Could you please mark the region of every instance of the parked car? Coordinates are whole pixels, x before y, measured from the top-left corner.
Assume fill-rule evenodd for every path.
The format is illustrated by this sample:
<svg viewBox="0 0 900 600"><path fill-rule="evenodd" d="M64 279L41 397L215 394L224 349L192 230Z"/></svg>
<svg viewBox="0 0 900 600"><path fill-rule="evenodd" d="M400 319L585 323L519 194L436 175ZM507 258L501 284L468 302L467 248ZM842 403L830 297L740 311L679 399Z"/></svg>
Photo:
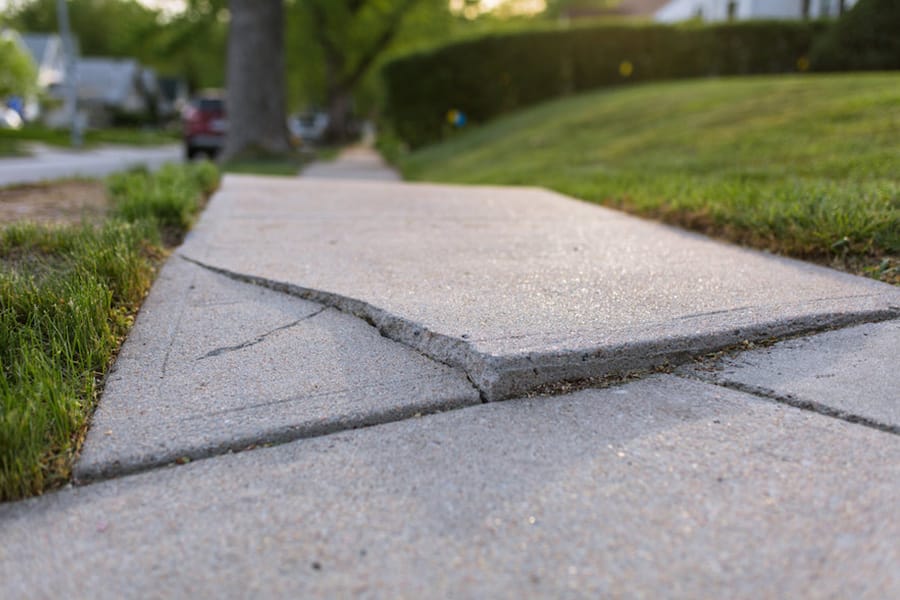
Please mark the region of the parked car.
<svg viewBox="0 0 900 600"><path fill-rule="evenodd" d="M204 93L194 99L185 109L183 113L183 135L186 158L191 159L202 153L213 159L224 146L227 124L224 98L221 93Z"/></svg>
<svg viewBox="0 0 900 600"><path fill-rule="evenodd" d="M329 121L328 113L320 112L310 112L293 116L288 119L288 129L295 141L302 143L316 143L321 141L327 128Z"/></svg>

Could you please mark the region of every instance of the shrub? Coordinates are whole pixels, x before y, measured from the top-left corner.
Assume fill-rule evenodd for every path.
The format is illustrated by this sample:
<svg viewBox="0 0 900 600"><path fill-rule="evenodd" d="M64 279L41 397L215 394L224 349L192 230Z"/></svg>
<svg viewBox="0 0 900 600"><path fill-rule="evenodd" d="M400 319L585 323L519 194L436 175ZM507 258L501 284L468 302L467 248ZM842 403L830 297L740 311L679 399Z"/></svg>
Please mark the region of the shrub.
<svg viewBox="0 0 900 600"><path fill-rule="evenodd" d="M675 78L793 72L804 66L815 36L823 27L822 23L782 22L748 22L711 26L676 27L657 25L635 26L597 26L560 30L528 31L482 37L399 58L386 66L382 72L386 85L385 120L398 137L414 147L439 139L450 131L445 114L453 108L464 112L470 122L481 123L494 116L559 96L634 81L650 81Z"/></svg>
<svg viewBox="0 0 900 600"><path fill-rule="evenodd" d="M812 64L815 69L825 71L858 70L885 70L900 69L900 3L896 0L860 0L852 9L841 17L815 44L812 54Z"/></svg>

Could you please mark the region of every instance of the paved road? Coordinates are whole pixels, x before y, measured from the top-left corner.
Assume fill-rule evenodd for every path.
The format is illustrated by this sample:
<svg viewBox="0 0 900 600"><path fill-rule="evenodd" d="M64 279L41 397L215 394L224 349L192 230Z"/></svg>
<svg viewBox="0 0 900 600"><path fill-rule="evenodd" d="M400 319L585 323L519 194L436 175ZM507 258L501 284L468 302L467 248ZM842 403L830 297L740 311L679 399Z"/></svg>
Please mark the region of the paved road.
<svg viewBox="0 0 900 600"><path fill-rule="evenodd" d="M244 597L900 597L900 436L900 369L900 289L813 266L743 250L537 190L442 186L310 178L295 180L228 176L190 237L163 269L108 380L76 470L77 486L0 508L0 597ZM336 162L329 169L359 173L358 161Z"/></svg>
<svg viewBox="0 0 900 600"><path fill-rule="evenodd" d="M181 147L176 144L158 147L107 146L95 149L82 151L71 151L38 146L32 156L21 158L0 158L0 186L71 177L102 177L114 172L141 165L154 169L167 162L179 162L183 160Z"/></svg>

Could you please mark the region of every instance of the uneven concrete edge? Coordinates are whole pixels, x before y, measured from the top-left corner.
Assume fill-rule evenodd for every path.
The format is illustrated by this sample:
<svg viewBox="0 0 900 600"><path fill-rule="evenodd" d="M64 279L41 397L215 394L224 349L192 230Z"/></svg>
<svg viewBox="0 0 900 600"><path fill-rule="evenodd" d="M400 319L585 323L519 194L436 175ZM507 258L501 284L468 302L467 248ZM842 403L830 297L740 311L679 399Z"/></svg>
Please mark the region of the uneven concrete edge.
<svg viewBox="0 0 900 600"><path fill-rule="evenodd" d="M756 342L806 335L868 323L882 322L900 317L900 309L891 308L828 313L777 321L772 321L742 328L739 332L727 327L707 334L661 338L633 343L545 354L536 354L507 359L498 367L491 388L482 391L488 401L501 400L523 395L539 387L562 382L606 377L663 366L680 366L699 356L731 348L745 341Z"/></svg>
<svg viewBox="0 0 900 600"><path fill-rule="evenodd" d="M879 322L900 317L900 306L835 312L826 312L798 318L766 322L742 328L740 332L725 327L707 334L662 338L634 343L551 353L530 354L511 358L503 358L480 352L467 341L431 331L421 324L413 322L363 301L334 293L231 271L179 254L182 259L229 278L275 290L332 307L366 321L387 338L405 345L438 362L462 370L487 402L516 398L552 384L598 378L666 365L677 366L701 355L726 349L744 341L756 342L774 338L803 335L867 323Z"/></svg>
<svg viewBox="0 0 900 600"><path fill-rule="evenodd" d="M404 345L435 361L460 370L466 375L474 387L483 395L486 388L484 383L492 379L490 371L492 365L489 358L476 351L466 341L430 331L421 325L410 321L363 301L338 294L232 271L215 266L179 253L180 258L198 266L231 279L255 285L294 296L333 308L362 320L372 326L384 337Z"/></svg>
<svg viewBox="0 0 900 600"><path fill-rule="evenodd" d="M221 440L188 449L170 449L150 455L140 452L124 456L114 462L100 461L87 464L77 461L73 469L73 482L77 485L84 485L103 480L137 473L169 465L214 457L229 453L240 452L260 446L281 444L405 420L424 415L436 414L480 404L460 397L443 402L440 406L424 401L358 416L334 418L307 425L285 425L249 435L232 436L224 435Z"/></svg>

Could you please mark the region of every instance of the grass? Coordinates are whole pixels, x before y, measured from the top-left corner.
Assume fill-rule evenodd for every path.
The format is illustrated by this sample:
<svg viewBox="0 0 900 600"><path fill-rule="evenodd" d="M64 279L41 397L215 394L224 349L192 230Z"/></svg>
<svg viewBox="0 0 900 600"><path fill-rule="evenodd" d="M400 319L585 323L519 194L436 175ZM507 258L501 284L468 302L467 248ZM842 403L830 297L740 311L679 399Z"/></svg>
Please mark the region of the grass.
<svg viewBox="0 0 900 600"><path fill-rule="evenodd" d="M551 102L462 133L442 143L396 158L407 178L445 182L537 185L754 247L827 263L897 283L900 251L900 74L759 77L685 81L620 88Z"/></svg>
<svg viewBox="0 0 900 600"><path fill-rule="evenodd" d="M138 172L113 177L109 183L113 217L98 226L40 226L33 224L13 224L0 230L0 437L0 500L10 500L41 493L66 481L97 396L101 380L121 342L165 252L160 238L172 227L184 232L200 207L199 198L217 185L218 173L211 164L166 168L154 175Z"/></svg>
<svg viewBox="0 0 900 600"><path fill-rule="evenodd" d="M84 135L84 146L88 148L103 144L118 144L140 146L148 146L174 143L180 140L179 133L156 129L122 128L111 128L107 129L88 130ZM36 142L58 147L71 147L71 138L68 130L52 129L35 125L29 125L20 130L0 129L0 156L18 156L26 154L23 148L24 143Z"/></svg>

